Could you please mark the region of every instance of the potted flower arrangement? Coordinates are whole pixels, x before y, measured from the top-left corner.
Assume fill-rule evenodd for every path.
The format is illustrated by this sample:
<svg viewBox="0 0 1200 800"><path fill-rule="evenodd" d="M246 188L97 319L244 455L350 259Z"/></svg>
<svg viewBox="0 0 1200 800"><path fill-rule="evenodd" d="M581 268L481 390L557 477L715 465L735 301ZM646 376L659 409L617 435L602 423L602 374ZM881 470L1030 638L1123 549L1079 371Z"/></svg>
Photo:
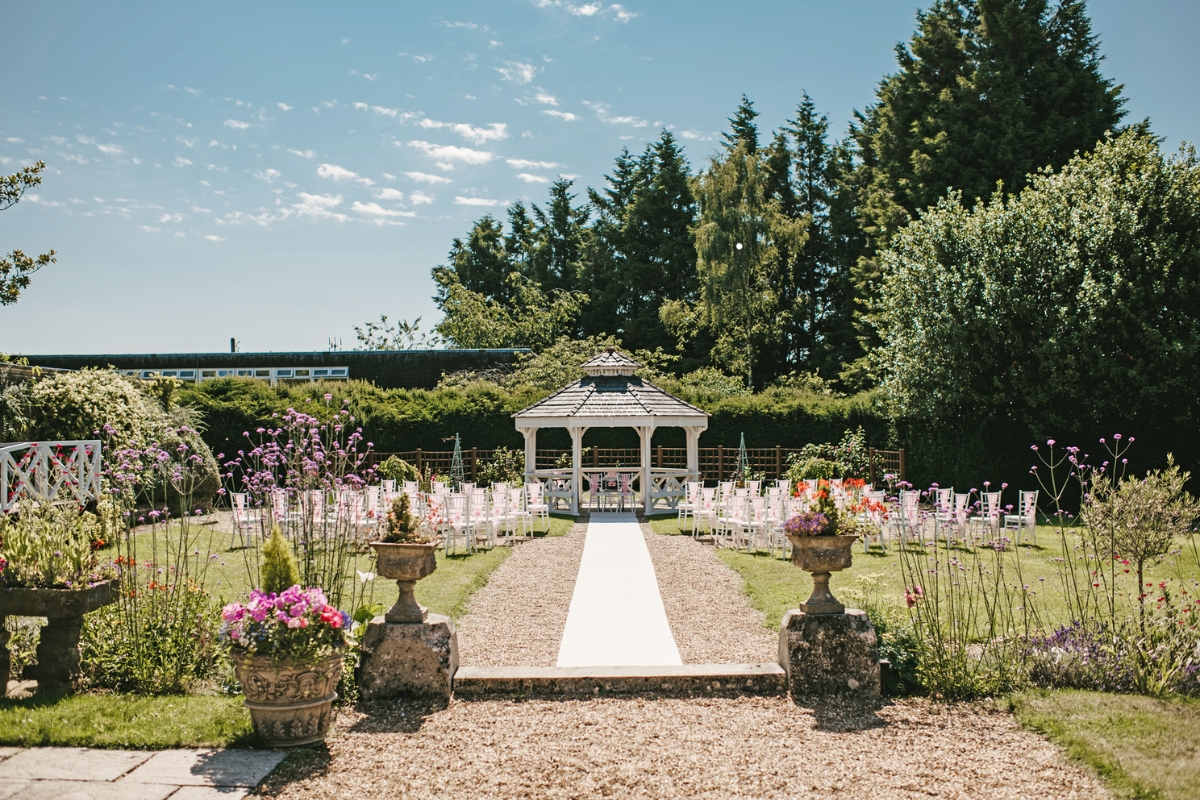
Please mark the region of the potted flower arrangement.
<svg viewBox="0 0 1200 800"><path fill-rule="evenodd" d="M416 582L437 570L435 551L439 543L427 531L432 518L423 522L412 511L408 494L402 493L397 497L383 522L384 533L380 540L370 543L377 553L377 574L396 581L400 591L395 605L384 615L387 623L420 623L426 620L426 610L417 603L414 592Z"/></svg>
<svg viewBox="0 0 1200 800"><path fill-rule="evenodd" d="M350 626L349 616L328 603L321 588L302 588L298 583L296 564L286 542L276 528L263 552L262 589L251 592L247 601L230 603L222 611L223 623L221 637L231 646L231 656L257 733L267 746L278 747L305 745L323 741L333 720L332 705L337 696L335 688L341 675Z"/></svg>
<svg viewBox="0 0 1200 800"><path fill-rule="evenodd" d="M819 480L814 495L816 509L792 517L784 523L784 531L793 546L792 560L795 565L811 573L814 581L814 590L807 601L799 605L800 610L809 614L842 614L846 607L831 594L828 586L831 573L849 568L852 562L851 547L860 538L857 520L852 514L840 514L832 499L829 481Z"/></svg>
<svg viewBox="0 0 1200 800"><path fill-rule="evenodd" d="M6 616L47 617L49 623L42 629L37 650L37 664L27 668L27 676L38 681L39 689L69 689L79 673L80 654L79 639L85 614L117 601L119 594L113 565L102 563L92 543L100 538L101 523L94 515L75 507L22 501L11 514L0 514L0 676L6 684L10 676L9 635L4 625Z"/></svg>

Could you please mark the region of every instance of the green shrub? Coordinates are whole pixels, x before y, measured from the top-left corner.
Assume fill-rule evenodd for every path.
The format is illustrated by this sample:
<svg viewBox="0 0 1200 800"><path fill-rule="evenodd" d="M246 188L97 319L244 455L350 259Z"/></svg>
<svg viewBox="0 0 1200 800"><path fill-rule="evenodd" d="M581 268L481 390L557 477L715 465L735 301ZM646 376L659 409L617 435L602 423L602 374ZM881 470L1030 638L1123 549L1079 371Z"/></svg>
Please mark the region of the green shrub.
<svg viewBox="0 0 1200 800"><path fill-rule="evenodd" d="M420 480L420 474L415 466L396 456L391 456L376 467L376 473L383 479L396 481L398 486L406 482L416 482Z"/></svg>
<svg viewBox="0 0 1200 800"><path fill-rule="evenodd" d="M500 482L518 486L522 485L524 481L525 465L524 454L504 447L500 447L495 450L493 459L482 464L478 471L478 482L483 485Z"/></svg>
<svg viewBox="0 0 1200 800"><path fill-rule="evenodd" d="M279 529L275 527L272 531L271 537L263 548L261 567L261 587L263 592L279 594L300 582L296 560L289 545L283 537Z"/></svg>

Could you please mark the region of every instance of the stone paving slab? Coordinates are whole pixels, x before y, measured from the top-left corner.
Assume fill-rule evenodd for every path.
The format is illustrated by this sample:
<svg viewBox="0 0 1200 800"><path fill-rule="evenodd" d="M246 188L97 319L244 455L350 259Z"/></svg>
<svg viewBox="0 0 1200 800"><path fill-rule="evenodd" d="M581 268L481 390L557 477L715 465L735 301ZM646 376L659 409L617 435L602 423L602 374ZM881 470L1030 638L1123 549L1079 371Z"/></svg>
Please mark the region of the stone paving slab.
<svg viewBox="0 0 1200 800"><path fill-rule="evenodd" d="M174 794L170 795L170 800L242 800L249 795L246 788L232 787L184 786Z"/></svg>
<svg viewBox="0 0 1200 800"><path fill-rule="evenodd" d="M164 800L174 794L178 787L165 785L135 784L126 784L122 782L35 780L26 784L17 792L9 796L9 800Z"/></svg>
<svg viewBox="0 0 1200 800"><path fill-rule="evenodd" d="M154 753L141 751L104 750L77 748L46 747L23 750L0 763L0 782L9 782L29 780L44 781L89 781L93 782L114 781L149 759Z"/></svg>
<svg viewBox="0 0 1200 800"><path fill-rule="evenodd" d="M28 782L14 782L12 783L0 783L0 800L7 800L20 791L28 786Z"/></svg>
<svg viewBox="0 0 1200 800"><path fill-rule="evenodd" d="M5 760L22 751L22 748L12 747L0 747L0 761Z"/></svg>
<svg viewBox="0 0 1200 800"><path fill-rule="evenodd" d="M257 786L285 757L284 752L271 750L165 750L155 754L122 779L120 783L165 784L180 786L250 788Z"/></svg>

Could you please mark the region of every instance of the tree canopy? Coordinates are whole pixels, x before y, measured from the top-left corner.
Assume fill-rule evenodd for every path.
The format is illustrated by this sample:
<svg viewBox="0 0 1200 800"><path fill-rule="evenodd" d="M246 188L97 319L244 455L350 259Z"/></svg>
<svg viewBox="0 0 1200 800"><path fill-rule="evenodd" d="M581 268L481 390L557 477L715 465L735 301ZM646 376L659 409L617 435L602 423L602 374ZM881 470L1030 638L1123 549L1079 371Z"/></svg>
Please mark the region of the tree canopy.
<svg viewBox="0 0 1200 800"><path fill-rule="evenodd" d="M28 256L21 250L15 249L6 255L0 255L0 305L10 305L17 302L22 291L29 286L32 274L43 267L56 262L55 250L36 256ZM0 211L8 209L17 204L28 189L40 185L46 165L40 160L11 175L0 175Z"/></svg>

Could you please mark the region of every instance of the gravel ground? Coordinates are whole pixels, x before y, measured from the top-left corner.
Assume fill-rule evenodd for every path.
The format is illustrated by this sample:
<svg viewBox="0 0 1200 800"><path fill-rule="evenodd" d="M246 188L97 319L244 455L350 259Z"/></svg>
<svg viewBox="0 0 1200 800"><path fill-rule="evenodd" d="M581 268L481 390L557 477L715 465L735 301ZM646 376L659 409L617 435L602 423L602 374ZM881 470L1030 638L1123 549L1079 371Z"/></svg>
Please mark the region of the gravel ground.
<svg viewBox="0 0 1200 800"><path fill-rule="evenodd" d="M657 534L643 521L642 528L654 567L668 620L683 662L689 664L726 663L761 663L777 661L778 635L764 628L762 614L751 606L742 589L743 579L716 557L712 547L694 541L690 536Z"/></svg>
<svg viewBox="0 0 1200 800"><path fill-rule="evenodd" d="M925 701L896 702L878 707L853 706L835 701L794 704L786 696L703 699L632 698L578 701L456 702L438 709L409 702L340 713L327 753L310 751L296 755L270 778L262 792L288 798L430 797L575 798L604 796L669 798L788 797L993 799L998 798L1110 798L1100 782L1040 737L1020 729L1010 716L983 704L938 706Z"/></svg>
<svg viewBox="0 0 1200 800"><path fill-rule="evenodd" d="M555 666L583 551L585 522L577 522L566 537L550 537L517 543L515 552L491 575L487 584L472 596L468 613L457 622L459 664L474 666Z"/></svg>

